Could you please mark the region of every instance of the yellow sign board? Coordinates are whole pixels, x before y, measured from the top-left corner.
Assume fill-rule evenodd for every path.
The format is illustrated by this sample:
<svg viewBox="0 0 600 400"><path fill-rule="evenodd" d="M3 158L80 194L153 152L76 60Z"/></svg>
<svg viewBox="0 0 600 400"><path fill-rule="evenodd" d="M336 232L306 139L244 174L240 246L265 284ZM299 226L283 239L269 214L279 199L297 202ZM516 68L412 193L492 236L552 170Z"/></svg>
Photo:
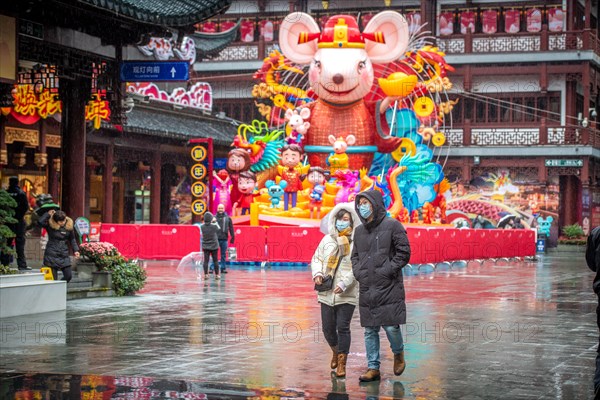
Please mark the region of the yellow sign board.
<svg viewBox="0 0 600 400"><path fill-rule="evenodd" d="M207 207L205 201L198 199L199 200L195 200L192 204L192 212L196 215L201 215L205 213Z"/></svg>
<svg viewBox="0 0 600 400"><path fill-rule="evenodd" d="M191 189L192 195L195 197L202 197L206 192L206 186L203 182L197 181L192 184Z"/></svg>
<svg viewBox="0 0 600 400"><path fill-rule="evenodd" d="M197 164L193 165L190 171L191 172L191 176L197 180L201 180L205 177L207 172L206 167L202 164Z"/></svg>
<svg viewBox="0 0 600 400"><path fill-rule="evenodd" d="M204 161L207 155L207 152L205 147L201 146L195 146L191 151L191 156L194 161L200 162Z"/></svg>

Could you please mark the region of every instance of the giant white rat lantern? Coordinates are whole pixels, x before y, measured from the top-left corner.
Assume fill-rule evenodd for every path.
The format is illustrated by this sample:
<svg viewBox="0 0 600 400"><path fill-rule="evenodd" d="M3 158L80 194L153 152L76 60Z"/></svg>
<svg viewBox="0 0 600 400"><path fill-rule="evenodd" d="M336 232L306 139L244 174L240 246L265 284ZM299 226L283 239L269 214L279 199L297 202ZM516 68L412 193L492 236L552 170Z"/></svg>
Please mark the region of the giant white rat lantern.
<svg viewBox="0 0 600 400"><path fill-rule="evenodd" d="M292 13L285 18L280 28L279 43L283 54L292 61L299 64L310 64L309 75L310 86L319 99L307 105L311 110L310 127L306 135L304 149L309 155L309 164L324 167L328 156L332 150L328 139L329 135L345 137L352 134L356 139L355 145L348 147L349 168L355 170L370 166L376 151L390 153L399 146L401 139L388 136L389 129L383 114L393 99L389 97L370 105L363 99L372 91L374 78L373 64L386 64L397 60L404 54L409 42L408 24L402 15L392 11L386 11L375 15L361 33L354 17L347 15L339 15L331 17L321 33L317 23L310 15L303 13Z"/></svg>

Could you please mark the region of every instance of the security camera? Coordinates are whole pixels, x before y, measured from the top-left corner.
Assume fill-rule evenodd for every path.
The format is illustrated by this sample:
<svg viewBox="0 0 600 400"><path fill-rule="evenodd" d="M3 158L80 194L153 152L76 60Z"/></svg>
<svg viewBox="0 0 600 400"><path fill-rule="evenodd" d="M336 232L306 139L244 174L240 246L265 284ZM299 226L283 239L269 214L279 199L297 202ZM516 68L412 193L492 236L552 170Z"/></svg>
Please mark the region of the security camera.
<svg viewBox="0 0 600 400"><path fill-rule="evenodd" d="M127 98L131 98L133 100L146 104L150 102L150 96L137 93L133 92L134 93L129 93L127 94Z"/></svg>
<svg viewBox="0 0 600 400"><path fill-rule="evenodd" d="M135 103L133 99L129 97L126 97L126 98L122 100L122 107L123 107L125 112L128 113L132 111L135 105Z"/></svg>
<svg viewBox="0 0 600 400"><path fill-rule="evenodd" d="M587 128L589 124L588 118L586 116L586 119L585 117L581 123L582 127Z"/></svg>
<svg viewBox="0 0 600 400"><path fill-rule="evenodd" d="M595 108L589 108L589 112L590 118L595 119L597 116L597 112Z"/></svg>

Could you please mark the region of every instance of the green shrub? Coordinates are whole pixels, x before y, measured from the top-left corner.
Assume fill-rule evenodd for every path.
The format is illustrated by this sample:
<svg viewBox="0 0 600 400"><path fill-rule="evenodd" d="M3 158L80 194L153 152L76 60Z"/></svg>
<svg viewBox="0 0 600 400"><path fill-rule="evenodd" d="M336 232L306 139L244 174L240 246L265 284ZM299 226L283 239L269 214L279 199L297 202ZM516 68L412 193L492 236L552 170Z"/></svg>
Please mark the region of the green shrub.
<svg viewBox="0 0 600 400"><path fill-rule="evenodd" d="M7 243L9 238L14 238L15 234L6 224L16 224L18 221L12 216L14 216L17 205L16 201L4 190L0 190L0 254L7 254L14 255L15 253L13 248L8 246Z"/></svg>
<svg viewBox="0 0 600 400"><path fill-rule="evenodd" d="M574 224L572 225L568 225L563 227L562 231L566 238L571 239L573 239L585 236L583 229L579 224Z"/></svg>
<svg viewBox="0 0 600 400"><path fill-rule="evenodd" d="M9 275L16 274L19 272L16 270L12 269L8 266L4 265L0 265L0 275Z"/></svg>
<svg viewBox="0 0 600 400"><path fill-rule="evenodd" d="M112 280L115 291L118 296L131 295L140 290L144 287L146 279L146 272L137 262L129 261L113 263L104 267L105 270L112 272Z"/></svg>

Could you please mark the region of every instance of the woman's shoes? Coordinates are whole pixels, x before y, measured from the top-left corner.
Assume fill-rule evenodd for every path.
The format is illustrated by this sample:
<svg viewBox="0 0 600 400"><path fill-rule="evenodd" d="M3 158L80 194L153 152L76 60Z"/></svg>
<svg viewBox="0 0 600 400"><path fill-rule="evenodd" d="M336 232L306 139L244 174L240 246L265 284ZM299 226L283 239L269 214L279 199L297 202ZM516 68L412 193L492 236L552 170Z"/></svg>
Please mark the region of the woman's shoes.
<svg viewBox="0 0 600 400"><path fill-rule="evenodd" d="M209 277L209 274L205 274L204 277L206 279L210 278Z"/></svg>
<svg viewBox="0 0 600 400"><path fill-rule="evenodd" d="M219 280L220 278L221 280L221 276L218 274L214 277Z"/></svg>

